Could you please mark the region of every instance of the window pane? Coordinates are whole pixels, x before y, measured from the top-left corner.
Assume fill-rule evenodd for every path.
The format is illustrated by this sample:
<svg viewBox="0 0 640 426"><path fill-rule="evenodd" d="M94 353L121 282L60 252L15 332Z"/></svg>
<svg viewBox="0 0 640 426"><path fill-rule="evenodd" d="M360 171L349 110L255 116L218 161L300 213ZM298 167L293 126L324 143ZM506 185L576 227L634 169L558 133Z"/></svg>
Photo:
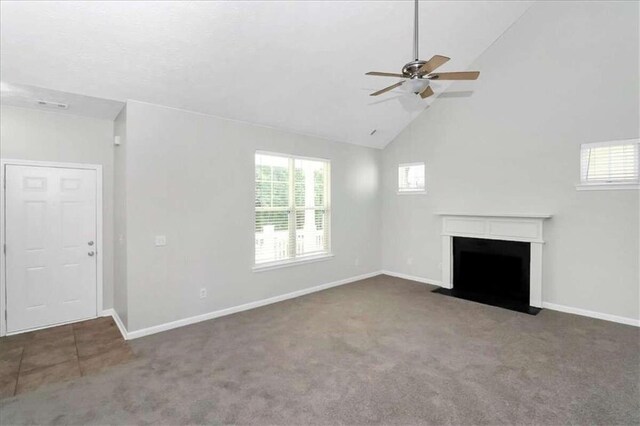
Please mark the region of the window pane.
<svg viewBox="0 0 640 426"><path fill-rule="evenodd" d="M425 191L425 164L408 164L406 165L400 165L398 171L398 190L402 192L405 191L409 192L412 191Z"/></svg>
<svg viewBox="0 0 640 426"><path fill-rule="evenodd" d="M288 184L289 175L288 170L288 165L284 165L284 166L278 164L273 166L273 181L280 182L284 182Z"/></svg>
<svg viewBox="0 0 640 426"><path fill-rule="evenodd" d="M271 202L272 190L270 182L256 182L255 205L257 207L271 207Z"/></svg>
<svg viewBox="0 0 640 426"><path fill-rule="evenodd" d="M256 182L255 195L255 207L287 207L289 203L289 160L288 158L258 154L256 154L255 175Z"/></svg>
<svg viewBox="0 0 640 426"><path fill-rule="evenodd" d="M305 177L303 168L296 167L295 172L295 193L294 191L295 197L295 206L303 207L305 203Z"/></svg>
<svg viewBox="0 0 640 426"><path fill-rule="evenodd" d="M289 215L287 211L258 211L256 215L255 240L255 263L282 260L290 257L289 244L289 233L288 229Z"/></svg>
<svg viewBox="0 0 640 426"><path fill-rule="evenodd" d="M296 211L296 255L302 255L328 251L328 243L325 223L327 212L323 209L306 209Z"/></svg>
<svg viewBox="0 0 640 426"><path fill-rule="evenodd" d="M319 160L297 159L265 154L256 154L255 159L255 264L291 259L307 254L328 252L329 242L327 185L329 166L328 162Z"/></svg>
<svg viewBox="0 0 640 426"><path fill-rule="evenodd" d="M295 203L296 207L324 207L326 186L327 166L327 162L321 161L295 159Z"/></svg>
<svg viewBox="0 0 640 426"><path fill-rule="evenodd" d="M275 207L287 207L289 203L289 198L288 183L274 182L272 185L273 189L273 193L272 204Z"/></svg>
<svg viewBox="0 0 640 426"><path fill-rule="evenodd" d="M581 152L581 179L583 183L638 182L638 142L621 142L586 144L582 145Z"/></svg>
<svg viewBox="0 0 640 426"><path fill-rule="evenodd" d="M320 169L314 170L314 205L317 207L325 207L325 200L326 178L326 167Z"/></svg>

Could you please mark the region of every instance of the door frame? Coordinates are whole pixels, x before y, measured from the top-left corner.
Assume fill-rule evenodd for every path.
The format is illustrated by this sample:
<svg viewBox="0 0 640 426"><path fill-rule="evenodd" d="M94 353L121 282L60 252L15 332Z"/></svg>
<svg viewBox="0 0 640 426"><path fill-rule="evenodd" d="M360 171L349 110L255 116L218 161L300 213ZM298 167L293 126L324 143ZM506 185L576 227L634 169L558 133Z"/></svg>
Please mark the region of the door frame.
<svg viewBox="0 0 640 426"><path fill-rule="evenodd" d="M103 309L103 196L102 165L95 164L73 163L11 159L0 159L0 264L2 272L0 276L0 336L7 336L6 258L6 254L4 249L6 242L6 167L10 165L55 168L92 170L96 171L96 249L97 253L96 276L96 317L100 316ZM11 334L18 334L31 330L25 330Z"/></svg>

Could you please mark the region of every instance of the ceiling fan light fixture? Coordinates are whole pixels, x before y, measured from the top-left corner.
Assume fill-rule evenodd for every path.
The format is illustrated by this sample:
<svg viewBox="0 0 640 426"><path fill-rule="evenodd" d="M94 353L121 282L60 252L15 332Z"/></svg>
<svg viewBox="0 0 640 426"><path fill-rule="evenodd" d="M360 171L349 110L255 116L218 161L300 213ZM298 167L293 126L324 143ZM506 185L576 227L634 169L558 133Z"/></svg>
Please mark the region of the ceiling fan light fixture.
<svg viewBox="0 0 640 426"><path fill-rule="evenodd" d="M413 78L408 80L403 84L402 88L408 92L417 94L423 91L430 83L428 79L417 78Z"/></svg>

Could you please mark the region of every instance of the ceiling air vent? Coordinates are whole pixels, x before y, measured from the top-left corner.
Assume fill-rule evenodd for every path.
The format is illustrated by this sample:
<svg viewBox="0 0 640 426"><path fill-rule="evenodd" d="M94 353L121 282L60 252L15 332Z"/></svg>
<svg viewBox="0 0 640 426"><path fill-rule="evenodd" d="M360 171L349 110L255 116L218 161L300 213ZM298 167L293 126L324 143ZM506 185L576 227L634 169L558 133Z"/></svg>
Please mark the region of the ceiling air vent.
<svg viewBox="0 0 640 426"><path fill-rule="evenodd" d="M37 100L36 103L40 106L55 109L68 109L68 104L65 104L61 103L42 100Z"/></svg>

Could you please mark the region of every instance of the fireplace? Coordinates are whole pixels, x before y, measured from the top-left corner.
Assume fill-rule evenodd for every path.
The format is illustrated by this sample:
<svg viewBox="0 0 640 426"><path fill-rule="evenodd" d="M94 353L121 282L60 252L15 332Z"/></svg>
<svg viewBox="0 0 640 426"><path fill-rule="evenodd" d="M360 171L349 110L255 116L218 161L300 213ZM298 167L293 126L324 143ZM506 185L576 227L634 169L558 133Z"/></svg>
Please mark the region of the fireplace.
<svg viewBox="0 0 640 426"><path fill-rule="evenodd" d="M530 243L523 242L457 237L453 237L453 288L446 292L453 296L465 299L527 313L538 313L536 307L532 310L529 304L530 284Z"/></svg>
<svg viewBox="0 0 640 426"><path fill-rule="evenodd" d="M542 274L543 222L552 216L546 215L493 215L443 214L442 249L443 256L442 267L443 276L441 287L434 292L536 315L542 306Z"/></svg>

